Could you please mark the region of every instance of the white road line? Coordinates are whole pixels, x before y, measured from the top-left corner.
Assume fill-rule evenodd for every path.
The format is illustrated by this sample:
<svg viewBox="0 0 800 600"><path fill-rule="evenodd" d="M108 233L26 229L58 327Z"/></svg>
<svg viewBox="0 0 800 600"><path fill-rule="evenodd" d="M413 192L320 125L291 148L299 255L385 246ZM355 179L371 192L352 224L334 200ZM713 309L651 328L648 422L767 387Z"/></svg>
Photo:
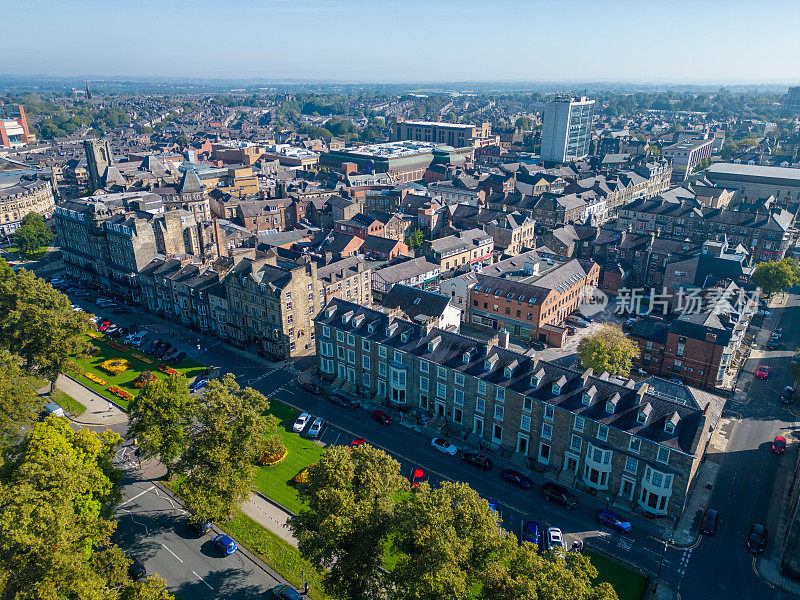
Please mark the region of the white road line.
<svg viewBox="0 0 800 600"><path fill-rule="evenodd" d="M155 487L154 485L152 486L129 499L119 505L117 508L120 508L144 494L154 489Z"/></svg>
<svg viewBox="0 0 800 600"><path fill-rule="evenodd" d="M201 577L195 572L193 571L191 572L201 581L211 589L213 590L213 587L209 584Z"/></svg>
<svg viewBox="0 0 800 600"><path fill-rule="evenodd" d="M171 554L180 562L183 563L183 560L181 559L162 542L161 545Z"/></svg>

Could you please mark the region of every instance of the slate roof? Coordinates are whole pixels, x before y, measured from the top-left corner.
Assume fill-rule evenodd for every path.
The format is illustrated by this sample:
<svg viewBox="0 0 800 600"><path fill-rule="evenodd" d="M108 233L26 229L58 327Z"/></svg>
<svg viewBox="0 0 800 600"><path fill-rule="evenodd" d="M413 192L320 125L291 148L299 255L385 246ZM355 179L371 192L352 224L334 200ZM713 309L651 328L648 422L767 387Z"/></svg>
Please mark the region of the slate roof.
<svg viewBox="0 0 800 600"><path fill-rule="evenodd" d="M381 303L383 307L393 310L400 310L409 320L418 320L423 317L431 317L438 318L442 315L449 304L449 299L446 295L420 289L420 288L396 284L388 292Z"/></svg>

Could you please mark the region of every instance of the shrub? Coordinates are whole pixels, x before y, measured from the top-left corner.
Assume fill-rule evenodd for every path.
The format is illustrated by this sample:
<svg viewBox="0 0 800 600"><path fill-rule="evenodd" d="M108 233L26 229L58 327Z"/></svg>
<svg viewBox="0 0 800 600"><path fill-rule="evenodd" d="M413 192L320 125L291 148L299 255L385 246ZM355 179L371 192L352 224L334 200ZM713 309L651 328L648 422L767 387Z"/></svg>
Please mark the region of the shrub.
<svg viewBox="0 0 800 600"><path fill-rule="evenodd" d="M264 446L264 451L260 458L260 462L262 465L269 466L280 463L286 456L288 452L280 435L274 434L267 439Z"/></svg>
<svg viewBox="0 0 800 600"><path fill-rule="evenodd" d="M143 371L133 382L134 387L138 388L142 388L148 383L157 379L156 375L150 371Z"/></svg>

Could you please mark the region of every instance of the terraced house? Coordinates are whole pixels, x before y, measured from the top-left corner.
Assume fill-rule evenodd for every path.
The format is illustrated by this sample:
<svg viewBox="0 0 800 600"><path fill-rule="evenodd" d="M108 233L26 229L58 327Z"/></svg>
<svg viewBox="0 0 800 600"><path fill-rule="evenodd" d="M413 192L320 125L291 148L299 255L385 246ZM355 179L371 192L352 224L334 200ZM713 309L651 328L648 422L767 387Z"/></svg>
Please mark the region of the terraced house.
<svg viewBox="0 0 800 600"><path fill-rule="evenodd" d="M562 483L607 497L615 505L656 516L681 515L696 472L705 452L709 434L721 410L714 396L654 377L636 387L632 381L614 380L607 375L568 368L480 342L472 338L395 317L335 298L315 318L318 367L323 378L334 380L337 387L407 411L428 415L432 422L473 443L506 450L522 466L537 462L553 466L552 475Z"/></svg>

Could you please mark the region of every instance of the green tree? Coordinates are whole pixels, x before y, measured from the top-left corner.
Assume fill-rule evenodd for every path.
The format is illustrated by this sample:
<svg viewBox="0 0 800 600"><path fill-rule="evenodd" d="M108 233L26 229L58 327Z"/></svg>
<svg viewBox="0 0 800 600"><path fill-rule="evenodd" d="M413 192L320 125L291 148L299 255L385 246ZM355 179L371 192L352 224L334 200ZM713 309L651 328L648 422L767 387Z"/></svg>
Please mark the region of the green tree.
<svg viewBox="0 0 800 600"><path fill-rule="evenodd" d="M800 266L796 260L787 257L779 261L770 261L757 264L750 281L761 288L763 293L769 297L775 293L784 291L800 283Z"/></svg>
<svg viewBox="0 0 800 600"><path fill-rule="evenodd" d="M309 507L290 519L290 526L299 543L299 550L304 557L327 568L324 584L327 592L334 597L344 600L371 599L381 598L385 583L385 574L382 570L390 534L394 528L394 506L399 493L408 489L408 482L400 476L400 464L385 453L369 445L364 445L352 450L342 446L327 447L318 463L309 469L309 482L300 490Z"/></svg>
<svg viewBox="0 0 800 600"><path fill-rule="evenodd" d="M639 346L628 338L619 326L605 324L596 333L583 337L577 346L577 353L584 367L592 368L595 373L607 372L611 374L627 376L632 368L632 360L640 355Z"/></svg>
<svg viewBox="0 0 800 600"><path fill-rule="evenodd" d="M22 372L19 366L19 358L13 355L6 350L0 350L0 448L5 447L14 442L18 441L20 434L34 423L43 405L43 401L37 394Z"/></svg>
<svg viewBox="0 0 800 600"><path fill-rule="evenodd" d="M230 519L249 494L254 482L256 458L262 454L266 439L277 431L278 418L264 415L269 406L265 396L251 388L240 388L232 374L228 374L221 380L212 380L207 384L205 393L194 412L192 442L183 456L181 467L186 476L180 487L189 508L197 520Z"/></svg>
<svg viewBox="0 0 800 600"><path fill-rule="evenodd" d="M533 127L533 121L530 117L524 116L520 116L522 117L517 118L515 122L515 127L519 129L526 130L531 130Z"/></svg>
<svg viewBox="0 0 800 600"><path fill-rule="evenodd" d="M25 258L30 258L37 254L41 247L49 245L53 238L53 233L46 225L42 216L37 213L31 212L24 216L19 226L14 235L14 242L21 256Z"/></svg>
<svg viewBox="0 0 800 600"><path fill-rule="evenodd" d="M423 231L418 228L413 229L415 230L410 231L406 237L406 243L410 249L417 250L415 249L421 248L425 240Z"/></svg>
<svg viewBox="0 0 800 600"><path fill-rule="evenodd" d="M400 558L392 571L391 579L395 590L393 597L399 600L459 600L468 596L469 591L482 580L485 572L495 560L506 560L503 551L509 546L503 543L503 532L497 522L497 516L480 496L466 484L446 481L436 489L423 485L398 506L396 519L397 525L393 539Z"/></svg>
<svg viewBox="0 0 800 600"><path fill-rule="evenodd" d="M140 452L143 458L158 457L167 468L167 479L170 479L177 463L188 447L191 440L192 419L196 405L195 397L191 395L186 377L181 374L176 374L147 383L129 405L129 424L127 439L138 439Z"/></svg>

